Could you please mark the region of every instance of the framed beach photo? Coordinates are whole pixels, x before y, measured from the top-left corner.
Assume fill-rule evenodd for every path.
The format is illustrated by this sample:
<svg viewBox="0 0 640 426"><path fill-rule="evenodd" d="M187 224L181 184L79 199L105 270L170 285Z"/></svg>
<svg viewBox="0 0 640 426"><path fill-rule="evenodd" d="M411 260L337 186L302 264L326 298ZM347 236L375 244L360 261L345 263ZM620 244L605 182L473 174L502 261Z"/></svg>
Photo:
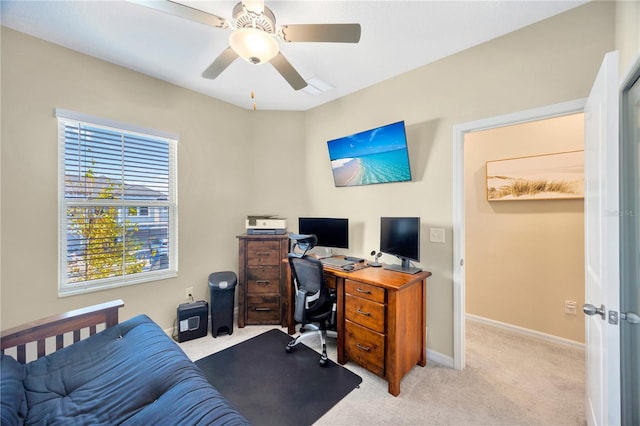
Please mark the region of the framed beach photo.
<svg viewBox="0 0 640 426"><path fill-rule="evenodd" d="M584 198L584 150L491 161L486 161L486 175L487 201L541 200L550 199L579 199Z"/></svg>

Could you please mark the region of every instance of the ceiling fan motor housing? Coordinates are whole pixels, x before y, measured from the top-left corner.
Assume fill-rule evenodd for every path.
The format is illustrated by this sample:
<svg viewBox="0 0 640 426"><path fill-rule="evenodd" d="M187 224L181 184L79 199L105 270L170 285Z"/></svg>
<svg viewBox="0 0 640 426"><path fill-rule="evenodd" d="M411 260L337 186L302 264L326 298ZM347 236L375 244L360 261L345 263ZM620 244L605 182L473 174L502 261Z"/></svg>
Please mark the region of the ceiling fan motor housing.
<svg viewBox="0 0 640 426"><path fill-rule="evenodd" d="M271 34L275 34L275 25L276 21L275 16L269 8L265 6L262 14L256 14L249 11L244 8L242 2L239 2L234 8L232 12L235 26L236 29L247 28L256 28Z"/></svg>

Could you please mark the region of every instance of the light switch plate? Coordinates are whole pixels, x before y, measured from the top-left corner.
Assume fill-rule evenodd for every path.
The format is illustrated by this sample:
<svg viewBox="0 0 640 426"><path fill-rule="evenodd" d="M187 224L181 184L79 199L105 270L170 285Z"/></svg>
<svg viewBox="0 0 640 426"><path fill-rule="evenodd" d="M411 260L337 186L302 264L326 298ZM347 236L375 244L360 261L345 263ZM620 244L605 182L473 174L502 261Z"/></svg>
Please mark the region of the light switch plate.
<svg viewBox="0 0 640 426"><path fill-rule="evenodd" d="M442 228L429 228L429 236L430 242L441 243L445 243L445 230Z"/></svg>

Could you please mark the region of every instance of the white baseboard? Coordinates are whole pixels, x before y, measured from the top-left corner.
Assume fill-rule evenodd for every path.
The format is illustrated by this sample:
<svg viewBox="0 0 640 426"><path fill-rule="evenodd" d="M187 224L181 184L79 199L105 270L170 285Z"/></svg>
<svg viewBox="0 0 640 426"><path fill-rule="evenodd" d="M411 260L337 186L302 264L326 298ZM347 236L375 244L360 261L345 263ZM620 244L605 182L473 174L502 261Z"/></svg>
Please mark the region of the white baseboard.
<svg viewBox="0 0 640 426"><path fill-rule="evenodd" d="M448 356L438 352L428 349L427 350L427 357L428 361L431 361L440 365L450 368L454 367L453 357Z"/></svg>
<svg viewBox="0 0 640 426"><path fill-rule="evenodd" d="M584 343L582 343L537 331L486 318L467 313L465 316L466 320L474 321L479 323L503 329L524 335L536 338L550 342L564 345L584 350Z"/></svg>

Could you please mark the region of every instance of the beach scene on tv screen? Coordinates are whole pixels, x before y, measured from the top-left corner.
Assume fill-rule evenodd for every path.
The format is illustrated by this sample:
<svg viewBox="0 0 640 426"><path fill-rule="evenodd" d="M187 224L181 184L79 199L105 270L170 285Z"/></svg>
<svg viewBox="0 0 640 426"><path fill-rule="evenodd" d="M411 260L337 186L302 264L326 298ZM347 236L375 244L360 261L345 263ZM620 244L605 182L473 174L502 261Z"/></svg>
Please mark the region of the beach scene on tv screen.
<svg viewBox="0 0 640 426"><path fill-rule="evenodd" d="M328 142L328 146L332 170L336 186L354 186L411 180L410 168L405 134L404 123L400 122L333 140Z"/></svg>

